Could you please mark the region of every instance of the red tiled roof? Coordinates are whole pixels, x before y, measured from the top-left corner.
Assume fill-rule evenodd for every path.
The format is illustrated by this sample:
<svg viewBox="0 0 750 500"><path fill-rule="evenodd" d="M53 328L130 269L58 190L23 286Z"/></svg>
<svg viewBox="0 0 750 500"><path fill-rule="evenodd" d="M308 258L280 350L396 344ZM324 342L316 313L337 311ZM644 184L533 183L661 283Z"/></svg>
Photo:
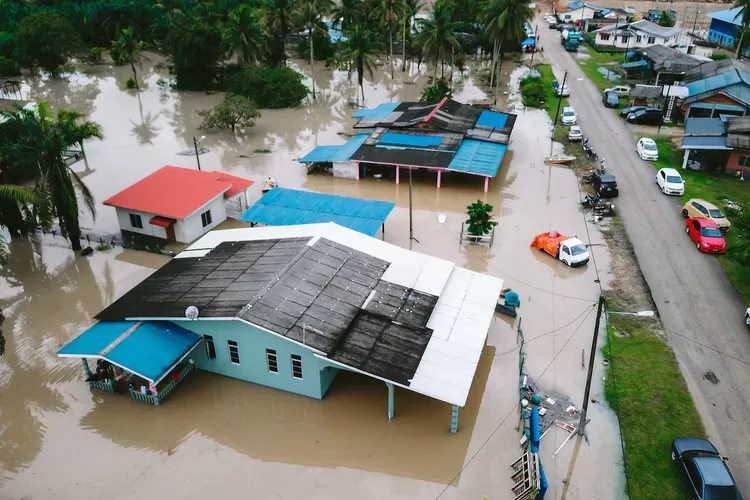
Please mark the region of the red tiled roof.
<svg viewBox="0 0 750 500"><path fill-rule="evenodd" d="M184 219L221 194L228 198L240 193L252 185L253 181L220 172L199 170L173 166L165 166L104 201L104 205L139 211L177 219Z"/></svg>

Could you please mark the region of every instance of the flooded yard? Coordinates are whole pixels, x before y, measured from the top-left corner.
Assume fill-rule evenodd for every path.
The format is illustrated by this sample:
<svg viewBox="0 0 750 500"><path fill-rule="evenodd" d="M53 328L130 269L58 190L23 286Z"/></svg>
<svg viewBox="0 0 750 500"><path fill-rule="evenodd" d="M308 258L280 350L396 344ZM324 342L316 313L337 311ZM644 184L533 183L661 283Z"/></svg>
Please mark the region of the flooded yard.
<svg viewBox="0 0 750 500"><path fill-rule="evenodd" d="M388 422L386 388L366 377L342 373L321 401L202 372L183 383L162 406L152 407L121 396L89 390L79 362L56 358L56 350L92 324L94 315L169 260L161 255L117 249L77 258L60 239L47 235L33 241L13 240L10 262L0 272L0 307L5 311L6 354L0 361L0 498L112 498L308 498L499 499L510 498L511 464L519 457L517 324L502 315L495 316L466 407L460 411L458 434L450 434L451 406L404 390L395 390L395 420ZM316 68L315 81L320 97L298 109L267 110L247 134L201 133L196 110L212 108L223 96L160 90L156 80L169 75L144 66L140 96L123 88L131 70L100 64L60 80L27 81L28 98L80 110L103 126L105 140L86 144L88 161L75 166L99 202L96 220L85 219L84 226L108 233L118 232L115 211L100 202L165 164L194 167L193 138L206 134L200 159L203 170L219 170L254 180L253 201L260 195L260 181L273 175L280 186L396 202L396 207L387 221L385 239L390 243L453 261L460 266L499 277L520 294L529 375L548 391L565 395L580 407L586 374L581 359L589 353L599 283L608 281L610 265L601 234L578 210L579 184L571 169L542 163L550 148L550 121L545 112L523 110L512 91L507 106L520 114L502 168L485 194L481 177L444 175L441 189L436 188L435 173L414 172L414 242L409 239L408 184L370 178L355 182L307 172L296 160L317 145L344 143L343 133L352 133L355 87L344 72ZM589 410L588 442L574 439L552 458L568 434L555 428L544 438L541 453L552 488L547 498L559 498L564 489L568 498L618 498L622 483L619 435L611 412L596 403ZM553 228L591 242L595 263L573 270L528 246L534 235ZM427 77L414 66L393 80L381 73L364 87L368 108L389 100L418 100ZM466 205L479 199L493 205L498 224L493 247L459 243ZM487 97L470 74L458 84L454 98L463 102ZM601 402L601 372L591 393ZM309 74L309 67L301 62L298 69Z"/></svg>

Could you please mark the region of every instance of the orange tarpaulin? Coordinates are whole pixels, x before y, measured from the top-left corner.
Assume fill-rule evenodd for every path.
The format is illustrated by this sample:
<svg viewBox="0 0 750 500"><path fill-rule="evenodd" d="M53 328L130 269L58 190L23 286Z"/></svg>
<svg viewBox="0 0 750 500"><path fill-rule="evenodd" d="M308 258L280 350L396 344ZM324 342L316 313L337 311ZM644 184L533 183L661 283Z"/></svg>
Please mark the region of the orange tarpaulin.
<svg viewBox="0 0 750 500"><path fill-rule="evenodd" d="M570 238L570 236L566 236L561 234L556 231L552 231L548 232L542 233L534 237L531 244L532 247L540 249L548 253L553 256L557 256L557 251L561 242Z"/></svg>

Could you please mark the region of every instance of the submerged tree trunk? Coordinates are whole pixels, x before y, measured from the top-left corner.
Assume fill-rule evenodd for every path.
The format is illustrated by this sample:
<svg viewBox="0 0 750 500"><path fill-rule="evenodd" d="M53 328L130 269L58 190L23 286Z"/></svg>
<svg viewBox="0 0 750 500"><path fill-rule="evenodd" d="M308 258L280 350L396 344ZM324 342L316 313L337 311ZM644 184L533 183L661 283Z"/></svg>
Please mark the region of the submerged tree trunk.
<svg viewBox="0 0 750 500"><path fill-rule="evenodd" d="M313 100L317 99L316 98L315 88L314 75L314 54L313 49L314 51L313 40L313 29L311 25L309 32L310 48L311 75L312 87L312 92Z"/></svg>
<svg viewBox="0 0 750 500"><path fill-rule="evenodd" d="M389 61L391 73L391 77L393 78L395 77L394 73L393 60L393 40L392 21L392 17L393 13L389 11L389 21L388 25L389 37Z"/></svg>
<svg viewBox="0 0 750 500"><path fill-rule="evenodd" d="M745 34L744 26L738 42L736 53L735 56L739 60L740 56L743 41Z"/></svg>
<svg viewBox="0 0 750 500"><path fill-rule="evenodd" d="M503 60L502 62L503 54L503 49L502 44L501 42L499 49L499 61L498 74L495 83L494 100L493 104L497 104L497 91L501 74Z"/></svg>
<svg viewBox="0 0 750 500"><path fill-rule="evenodd" d="M361 92L362 101L362 105L364 108L365 98L363 82L364 80L363 75L364 67L363 62L360 57L357 62L357 68L358 82Z"/></svg>
<svg viewBox="0 0 750 500"><path fill-rule="evenodd" d="M135 63L131 61L131 63L130 63L133 74L133 78L137 92L138 91L140 90L139 87L137 80L137 76L136 69L134 64Z"/></svg>
<svg viewBox="0 0 750 500"><path fill-rule="evenodd" d="M405 16L403 20L402 37L402 72L406 72L406 23L407 25Z"/></svg>
<svg viewBox="0 0 750 500"><path fill-rule="evenodd" d="M495 73L497 61L498 44L498 40L496 37L493 44L493 49L491 69L490 84L490 90L494 85L495 77Z"/></svg>

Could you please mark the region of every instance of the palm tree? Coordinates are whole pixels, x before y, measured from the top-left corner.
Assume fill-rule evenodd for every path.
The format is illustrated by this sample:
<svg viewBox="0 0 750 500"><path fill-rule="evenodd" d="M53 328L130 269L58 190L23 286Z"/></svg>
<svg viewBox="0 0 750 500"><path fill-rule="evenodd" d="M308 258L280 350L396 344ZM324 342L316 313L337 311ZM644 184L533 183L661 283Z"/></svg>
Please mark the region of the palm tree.
<svg viewBox="0 0 750 500"><path fill-rule="evenodd" d="M403 0L408 10L408 16L404 17L404 24L403 29L404 33L403 42L404 58L403 60L402 71L406 72L406 37L405 35L408 30L411 36L411 31L415 16L420 12L424 5L420 0Z"/></svg>
<svg viewBox="0 0 750 500"><path fill-rule="evenodd" d="M314 101L316 98L314 76L314 48L313 39L316 32L326 31L327 27L323 21L323 15L333 9L333 4L332 0L304 0L299 10L298 15L300 20L300 24L305 27L308 35L310 50L311 79L312 83L312 96Z"/></svg>
<svg viewBox="0 0 750 500"><path fill-rule="evenodd" d="M256 62L267 48L268 44L268 33L258 17L252 12L246 3L229 13L227 24L222 33L222 47L228 57L236 55L239 62L244 65Z"/></svg>
<svg viewBox="0 0 750 500"><path fill-rule="evenodd" d="M142 57L141 52L144 47L144 42L136 40L132 27L126 29L122 29L117 40L112 43L120 55L119 62L130 64L133 74L133 79L135 83L136 90L139 91L139 88L135 64L138 63L139 67L142 66Z"/></svg>
<svg viewBox="0 0 750 500"><path fill-rule="evenodd" d="M667 10L662 10L659 15L658 24L664 27L673 27L676 21L673 14Z"/></svg>
<svg viewBox="0 0 750 500"><path fill-rule="evenodd" d="M373 70L375 66L374 56L378 55L380 48L380 42L369 28L361 24L357 24L353 29L347 32L348 39L345 43L345 47L343 55L344 59L352 66L356 69L363 105L365 100L363 83L364 81L364 73L366 70L372 79L373 75ZM359 102L359 96L356 101Z"/></svg>
<svg viewBox="0 0 750 500"><path fill-rule="evenodd" d="M0 225L5 225L10 223L9 219L19 214L19 205L35 204L41 202L41 198L32 191L24 187L5 184L0 185ZM7 263L8 249L7 242L0 234L0 263Z"/></svg>
<svg viewBox="0 0 750 500"><path fill-rule="evenodd" d="M372 14L387 26L389 45L389 64L391 71L391 77L394 78L393 60L393 22L399 18L403 20L409 11L409 9L404 0L376 0L378 2L373 10Z"/></svg>
<svg viewBox="0 0 750 500"><path fill-rule="evenodd" d="M492 69L490 86L496 83L496 70L498 58L502 66L503 46L504 42L520 43L525 35L524 24L533 17L533 10L522 0L490 0L481 14L480 19L484 28L486 38L493 41L493 50Z"/></svg>
<svg viewBox="0 0 750 500"><path fill-rule="evenodd" d="M735 21L739 18L741 26L740 29L741 31L737 45L735 57L739 58L741 51L746 30L747 32L750 27L750 0L736 0L733 7L741 9L735 17Z"/></svg>
<svg viewBox="0 0 750 500"><path fill-rule="evenodd" d="M364 3L363 0L341 0L341 4L336 7L332 12L331 15L333 26L336 27L342 31L350 31L355 28L356 23L363 20L364 11L363 8Z"/></svg>
<svg viewBox="0 0 750 500"><path fill-rule="evenodd" d="M441 78L444 74L443 68L446 57L453 54L454 49L461 47L456 35L458 23L452 21L452 16L450 0L437 0L433 5L428 18L418 20L420 30L414 41L420 47L425 56L434 58L435 66L433 78L436 78L438 62L441 66Z"/></svg>
<svg viewBox="0 0 750 500"><path fill-rule="evenodd" d="M284 54L286 54L287 44L287 38L290 32L293 28L293 17L296 0L272 0L267 13L267 21L269 26L274 33L280 34L283 40Z"/></svg>
<svg viewBox="0 0 750 500"><path fill-rule="evenodd" d="M10 110L0 111L0 115L5 121L0 126L0 160L11 166L6 174L9 178L18 170L35 173L36 182L35 191L46 200L37 207L37 217L42 222L56 217L63 235L70 239L74 250L81 250L81 231L79 221L79 204L76 191L80 193L84 206L95 216L94 196L65 161L65 152L75 145L82 147L84 141L95 138L102 139L101 126L89 121L81 122L82 115L74 111L62 110L52 116L47 103L39 102L37 110L28 110L17 106Z"/></svg>

